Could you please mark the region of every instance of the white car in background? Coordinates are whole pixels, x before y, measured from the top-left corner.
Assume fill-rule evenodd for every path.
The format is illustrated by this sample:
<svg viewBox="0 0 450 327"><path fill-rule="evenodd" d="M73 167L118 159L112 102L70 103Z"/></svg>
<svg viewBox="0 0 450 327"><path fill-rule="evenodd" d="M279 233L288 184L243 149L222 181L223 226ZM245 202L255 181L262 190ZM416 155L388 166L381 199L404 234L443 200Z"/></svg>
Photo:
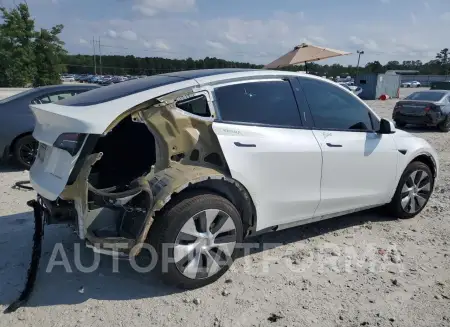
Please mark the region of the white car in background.
<svg viewBox="0 0 450 327"><path fill-rule="evenodd" d="M410 82L405 82L401 84L403 88L404 87L414 87L418 88L416 87L421 87L421 83L417 81L412 81Z"/></svg>
<svg viewBox="0 0 450 327"><path fill-rule="evenodd" d="M40 143L37 157L30 171L31 182L38 195L34 204L36 216L43 212L47 223L72 223L87 246L101 253L131 257L137 255L147 242L156 249L164 280L184 288L195 288L211 283L225 273L238 252L238 247L246 237L340 216L369 208L386 205L389 213L398 218L413 218L425 207L433 191L439 168L437 153L426 141L401 130L395 130L394 124L380 117L364 102L335 83L313 75L282 71L230 69L215 69L162 74L100 88L51 104L30 106L36 118L36 126L33 135Z"/></svg>
<svg viewBox="0 0 450 327"><path fill-rule="evenodd" d="M341 83L337 83L340 85L353 93L358 96L362 93L363 89L361 87L353 85L348 85L350 84L343 82L339 82Z"/></svg>
<svg viewBox="0 0 450 327"><path fill-rule="evenodd" d="M71 75L67 75L65 76L61 76L61 81L64 82L75 82L75 77Z"/></svg>

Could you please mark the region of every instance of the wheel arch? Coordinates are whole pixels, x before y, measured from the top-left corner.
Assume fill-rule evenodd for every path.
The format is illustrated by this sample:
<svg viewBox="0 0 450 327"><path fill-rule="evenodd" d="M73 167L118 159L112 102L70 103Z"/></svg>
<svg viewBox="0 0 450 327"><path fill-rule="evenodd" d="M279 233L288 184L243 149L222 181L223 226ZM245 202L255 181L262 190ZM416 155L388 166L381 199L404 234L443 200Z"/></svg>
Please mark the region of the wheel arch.
<svg viewBox="0 0 450 327"><path fill-rule="evenodd" d="M408 165L416 161L421 162L428 166L432 172L435 178L437 177L437 172L438 174L437 168L437 164L432 155L428 153L423 153L416 156L410 161Z"/></svg>
<svg viewBox="0 0 450 327"><path fill-rule="evenodd" d="M15 144L16 146L17 141L26 136L32 135L33 131L26 131L28 132L24 132L16 136L12 141L9 147L8 151L8 155L12 155L14 150Z"/></svg>
<svg viewBox="0 0 450 327"><path fill-rule="evenodd" d="M204 191L216 194L225 198L233 204L239 212L244 226L244 236L249 233L252 233L256 225L256 211L254 203L247 189L239 182L231 178L223 176L222 178L209 178L192 183L183 188L178 190L170 195L170 199L157 211L165 210L178 201L178 199L188 196L189 193L194 192Z"/></svg>

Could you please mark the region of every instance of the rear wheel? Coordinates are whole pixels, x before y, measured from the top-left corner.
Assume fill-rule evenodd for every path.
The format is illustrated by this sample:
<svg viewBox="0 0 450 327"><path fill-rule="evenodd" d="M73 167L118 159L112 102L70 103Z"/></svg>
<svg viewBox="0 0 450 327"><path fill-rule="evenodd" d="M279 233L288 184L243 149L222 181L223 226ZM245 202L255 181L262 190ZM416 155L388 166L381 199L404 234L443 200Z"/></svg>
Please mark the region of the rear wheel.
<svg viewBox="0 0 450 327"><path fill-rule="evenodd" d="M434 185L434 178L431 169L425 164L421 162L415 161L407 166L400 180L393 198L388 207L391 214L396 217L404 219L414 217L422 211L431 196Z"/></svg>
<svg viewBox="0 0 450 327"><path fill-rule="evenodd" d="M32 135L27 135L22 137L16 141L13 147L13 155L14 159L18 165L25 169L30 169L37 155L38 145L40 144L36 141Z"/></svg>
<svg viewBox="0 0 450 327"><path fill-rule="evenodd" d="M236 247L242 240L242 223L238 210L226 199L213 193L196 193L178 200L161 216L156 219L149 232L149 240L158 253L158 266L165 282L181 288L190 289L200 287L212 283L221 277L230 267L237 253Z"/></svg>

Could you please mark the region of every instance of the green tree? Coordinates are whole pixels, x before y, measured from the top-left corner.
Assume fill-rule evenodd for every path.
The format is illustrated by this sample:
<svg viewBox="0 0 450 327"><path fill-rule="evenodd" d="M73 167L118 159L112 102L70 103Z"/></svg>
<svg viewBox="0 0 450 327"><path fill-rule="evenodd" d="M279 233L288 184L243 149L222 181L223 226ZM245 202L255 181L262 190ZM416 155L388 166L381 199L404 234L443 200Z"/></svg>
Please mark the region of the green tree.
<svg viewBox="0 0 450 327"><path fill-rule="evenodd" d="M441 50L436 56L437 61L438 61L442 68L442 73L444 74L448 74L449 72L450 65L449 50L448 48L445 48Z"/></svg>
<svg viewBox="0 0 450 327"><path fill-rule="evenodd" d="M60 83L59 73L64 71L65 67L61 64L66 53L63 47L64 43L58 37L64 26L58 25L49 30L43 29L39 31L35 31L35 23L30 14L27 4L20 4L9 10L3 7L0 8L0 86L5 86L22 87L31 84L37 86Z"/></svg>
<svg viewBox="0 0 450 327"><path fill-rule="evenodd" d="M39 86L55 84L61 84L60 74L66 70L65 66L61 64L67 54L66 50L63 48L64 42L61 41L58 36L61 32L63 28L63 25L57 25L50 30L42 29L38 32L34 41L34 50L36 61L36 73L33 80L33 86Z"/></svg>
<svg viewBox="0 0 450 327"><path fill-rule="evenodd" d="M4 21L0 24L0 86L9 86L22 87L32 82L36 71L35 64L35 60L33 48L33 40L35 35L34 26L34 21L31 17L28 8L27 4L19 4L16 8L9 10L3 7L0 8L1 19Z"/></svg>

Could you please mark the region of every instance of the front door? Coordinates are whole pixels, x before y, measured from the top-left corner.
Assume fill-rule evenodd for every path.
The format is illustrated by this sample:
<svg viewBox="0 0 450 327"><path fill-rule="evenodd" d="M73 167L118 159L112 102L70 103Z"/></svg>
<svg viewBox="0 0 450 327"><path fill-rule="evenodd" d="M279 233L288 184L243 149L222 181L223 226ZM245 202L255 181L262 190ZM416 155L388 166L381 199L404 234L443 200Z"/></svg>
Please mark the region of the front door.
<svg viewBox="0 0 450 327"><path fill-rule="evenodd" d="M278 79L239 82L216 87L214 91L219 116L217 121L213 123L213 128L218 138L232 176L246 187L253 199L257 213L257 230L313 217L320 200L320 185L322 158L319 145L311 130L303 127L293 90L289 81Z"/></svg>
<svg viewBox="0 0 450 327"><path fill-rule="evenodd" d="M322 216L382 204L389 200L391 192L395 187L398 153L393 137L386 134L382 135L375 132L378 128L378 119L363 102L354 95L339 86L328 82L310 78L302 77L300 81L306 96L314 123L313 132L319 143L322 150L323 159L321 189L321 201L314 216Z"/></svg>

